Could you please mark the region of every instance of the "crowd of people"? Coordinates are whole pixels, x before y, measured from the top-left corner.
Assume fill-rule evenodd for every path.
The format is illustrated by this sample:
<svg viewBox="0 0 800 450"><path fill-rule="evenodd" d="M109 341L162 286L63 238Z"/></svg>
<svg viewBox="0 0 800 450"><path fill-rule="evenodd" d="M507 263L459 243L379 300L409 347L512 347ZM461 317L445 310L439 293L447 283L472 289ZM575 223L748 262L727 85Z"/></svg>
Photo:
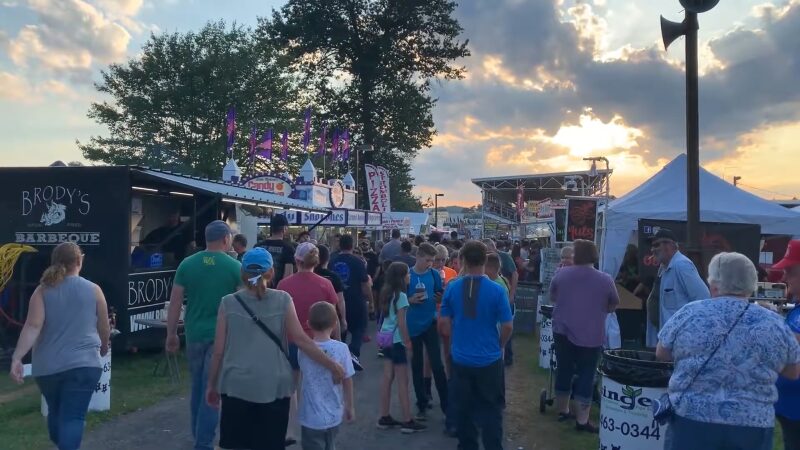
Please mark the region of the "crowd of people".
<svg viewBox="0 0 800 450"><path fill-rule="evenodd" d="M315 242L307 232L287 240L288 224L277 215L270 225L270 235L256 242L251 250L241 235L233 236L223 221L212 222L206 229L207 250L190 256L178 267L167 322L167 351L177 351L177 319L182 298L186 299L185 331L192 381L190 408L195 449L211 449L219 424L221 448L283 448L299 442L304 449L332 449L341 422L355 419L352 374L361 370L362 344L371 340L366 331L371 320L377 320L379 356L385 361L382 376L376 426L412 434L429 428L434 385L448 435L458 439L460 448L477 450L479 433L486 449L502 449L502 409L504 405L504 367L511 363L512 299L518 280L536 269L522 256L520 244L511 252L500 251L492 240L463 242L456 235L402 238L396 229L386 242L372 242L364 236L338 235L330 246ZM397 420L390 413L393 386L402 414ZM237 258L225 254L232 247Z"/></svg>
<svg viewBox="0 0 800 450"><path fill-rule="evenodd" d="M438 233L402 239L397 229L386 242L372 242L364 236L338 235L332 246L314 242L306 232L290 243L287 222L275 217L268 236L251 247L223 221L213 221L205 229L206 248L183 259L176 273L167 316L166 351L179 351L178 320L185 300L184 332L191 379L191 430L195 449L213 449L218 428L221 448L280 449L299 442L304 450L333 450L340 425L356 418L354 373L364 370L360 359L370 320L377 320L375 340L384 364L380 382L378 411L357 412L374 418L378 429L414 433L429 429L435 387L447 434L457 439L459 450L502 450L506 366L513 364L512 337L515 292L520 281L538 279L541 262L538 242L465 241ZM800 338L800 308L787 319L748 302L758 277L754 263L739 253L720 253L710 261L706 286L692 262L680 253L674 234L664 228L651 239L651 250L660 267L646 304L657 358L675 362L667 400L672 406L665 449L722 448L771 449L775 416L782 424L786 450L800 448ZM84 257L77 244L65 243L54 247L51 265L31 299L29 314L12 361L11 378L23 381L21 358L34 347L33 374L49 406L48 432L59 449L78 449L88 404L100 374L100 356L108 352L109 332L106 301L99 287L79 275ZM594 242L579 240L561 250L561 263L549 286L557 366L555 388L558 421L574 420L577 432L598 433L597 426L589 422L597 363L605 344L606 320L620 303L614 278L596 269L599 253ZM800 295L800 241L791 241L786 257L774 267L784 270L791 296ZM391 416L392 389L401 408L398 420Z"/></svg>

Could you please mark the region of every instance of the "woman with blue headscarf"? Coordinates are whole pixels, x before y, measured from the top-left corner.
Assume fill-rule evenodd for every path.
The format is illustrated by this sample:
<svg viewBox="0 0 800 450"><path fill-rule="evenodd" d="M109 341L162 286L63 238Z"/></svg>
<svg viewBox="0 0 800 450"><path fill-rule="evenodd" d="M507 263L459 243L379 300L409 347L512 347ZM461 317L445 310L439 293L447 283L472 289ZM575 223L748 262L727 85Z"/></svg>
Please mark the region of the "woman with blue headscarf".
<svg viewBox="0 0 800 450"><path fill-rule="evenodd" d="M284 449L289 416L290 398L294 388L291 368L287 355L287 341L289 340L314 361L330 370L335 381L340 383L345 371L338 363L326 356L304 331L298 319L292 299L287 292L267 288L274 275L272 255L263 248L256 247L245 254L242 260L242 278L245 288L222 299L217 319L215 343L207 389L207 400L210 405L221 408L219 447L226 449Z"/></svg>

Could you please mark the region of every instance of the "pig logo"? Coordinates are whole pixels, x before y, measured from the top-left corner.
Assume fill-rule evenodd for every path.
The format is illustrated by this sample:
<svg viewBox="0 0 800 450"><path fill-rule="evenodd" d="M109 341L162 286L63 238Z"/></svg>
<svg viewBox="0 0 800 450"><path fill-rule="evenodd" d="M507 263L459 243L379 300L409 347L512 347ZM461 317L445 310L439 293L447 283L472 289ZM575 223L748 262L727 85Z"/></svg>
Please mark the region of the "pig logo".
<svg viewBox="0 0 800 450"><path fill-rule="evenodd" d="M66 212L65 214L66 207L65 205L56 203L52 201L47 205L47 210L44 214L43 212L40 222L47 226L51 226L60 223L64 221L66 217Z"/></svg>

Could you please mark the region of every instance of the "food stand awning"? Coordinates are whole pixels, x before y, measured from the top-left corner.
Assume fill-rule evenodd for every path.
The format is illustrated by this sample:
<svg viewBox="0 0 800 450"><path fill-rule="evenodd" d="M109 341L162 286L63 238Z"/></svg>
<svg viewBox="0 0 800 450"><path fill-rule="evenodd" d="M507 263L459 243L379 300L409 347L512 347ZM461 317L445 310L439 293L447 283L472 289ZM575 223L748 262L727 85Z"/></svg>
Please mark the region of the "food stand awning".
<svg viewBox="0 0 800 450"><path fill-rule="evenodd" d="M145 167L133 167L132 172L133 181L138 179L163 182L170 185L204 192L208 194L221 196L223 201L248 205L288 209L304 212L328 212L325 208L311 206L306 202L253 189L248 188L235 184L184 175L179 173L157 170Z"/></svg>

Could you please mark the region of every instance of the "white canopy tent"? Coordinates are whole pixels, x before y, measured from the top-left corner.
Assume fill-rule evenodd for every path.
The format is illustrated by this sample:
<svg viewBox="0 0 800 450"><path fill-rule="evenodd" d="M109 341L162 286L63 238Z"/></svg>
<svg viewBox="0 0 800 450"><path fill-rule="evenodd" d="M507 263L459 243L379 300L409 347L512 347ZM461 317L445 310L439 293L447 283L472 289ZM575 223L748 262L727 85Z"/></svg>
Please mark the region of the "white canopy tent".
<svg viewBox="0 0 800 450"><path fill-rule="evenodd" d="M616 277L627 247L636 233L639 219L686 220L686 154L681 154L648 180L626 195L610 203L607 214L606 242L601 260L601 270ZM762 234L800 235L800 214L742 190L700 167L700 220L706 222L760 224Z"/></svg>

